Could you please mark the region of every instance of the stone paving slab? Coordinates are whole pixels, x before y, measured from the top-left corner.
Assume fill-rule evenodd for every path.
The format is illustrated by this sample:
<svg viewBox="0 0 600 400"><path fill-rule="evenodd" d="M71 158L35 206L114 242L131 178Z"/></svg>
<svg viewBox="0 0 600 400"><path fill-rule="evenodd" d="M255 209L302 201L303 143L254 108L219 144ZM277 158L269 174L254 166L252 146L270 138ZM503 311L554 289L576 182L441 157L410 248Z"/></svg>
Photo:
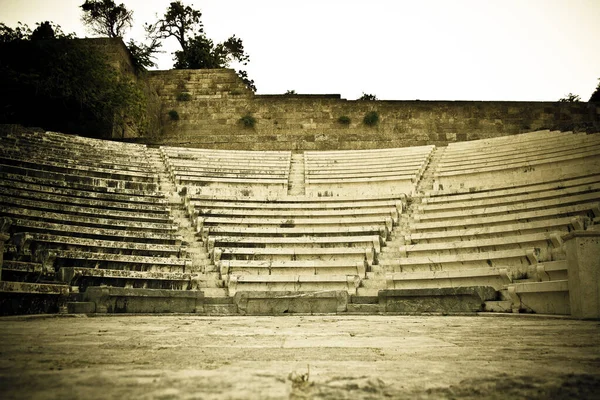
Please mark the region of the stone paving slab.
<svg viewBox="0 0 600 400"><path fill-rule="evenodd" d="M534 316L487 317L399 316L351 316L211 317L189 315L145 316L118 315L97 317L74 316L0 317L0 398L50 398L226 399L356 399L410 398L421 399L468 399L491 398L499 399L596 398L600 389L600 322Z"/></svg>

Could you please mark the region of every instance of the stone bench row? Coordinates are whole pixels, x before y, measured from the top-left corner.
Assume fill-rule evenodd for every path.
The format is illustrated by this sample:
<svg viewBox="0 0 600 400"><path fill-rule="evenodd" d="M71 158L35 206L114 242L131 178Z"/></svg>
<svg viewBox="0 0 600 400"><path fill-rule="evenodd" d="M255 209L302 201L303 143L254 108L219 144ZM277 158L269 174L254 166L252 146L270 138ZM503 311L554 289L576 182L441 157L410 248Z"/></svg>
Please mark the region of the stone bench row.
<svg viewBox="0 0 600 400"><path fill-rule="evenodd" d="M600 144L600 135L595 135L589 140L582 140L575 142L571 141L567 143L562 139L556 143L548 143L543 146L539 146L530 149L524 148L517 151L509 151L500 154L496 153L481 153L481 159L471 158L465 158L465 156L457 155L455 160L451 160L444 154L438 165L436 172L446 172L466 170L477 168L491 168L503 165L511 166L515 165L519 165L525 162L536 162L542 165L542 160L570 156L573 158L580 153L587 153L597 151Z"/></svg>
<svg viewBox="0 0 600 400"><path fill-rule="evenodd" d="M152 213L166 216L170 215L170 206L164 203L143 203L115 201L85 197L79 197L68 194L58 194L33 190L29 190L22 187L14 187L10 182L4 181L0 181L0 195L8 197L33 200L50 203L66 204L97 209L114 210L133 213Z"/></svg>
<svg viewBox="0 0 600 400"><path fill-rule="evenodd" d="M65 162L57 162L42 160L35 160L27 156L23 156L23 159L10 158L0 154L0 164L23 168L29 170L40 170L86 177L100 178L114 180L121 180L135 182L156 182L158 179L157 174L152 172L145 172L118 170L74 164Z"/></svg>
<svg viewBox="0 0 600 400"><path fill-rule="evenodd" d="M126 211L122 210L91 207L80 204L73 205L68 203L55 202L42 200L32 200L31 198L7 196L0 194L0 203L3 207L20 208L27 210L39 210L43 212L47 212L85 216L90 216L140 222L162 223L163 224L172 223L173 217L167 212L162 211L158 213L137 210L133 211Z"/></svg>
<svg viewBox="0 0 600 400"><path fill-rule="evenodd" d="M529 266L538 262L539 250L533 247L529 248L518 248L506 250L476 251L454 254L432 254L427 256L409 257L388 257L384 251L379 258L380 270L386 272L418 272L434 268L444 270L458 270L466 268L499 267L510 268L511 271L526 271Z"/></svg>
<svg viewBox="0 0 600 400"><path fill-rule="evenodd" d="M445 189L496 186L520 183L528 183L549 181L576 176L582 176L600 172L600 146L595 149L573 154L550 157L491 167L475 168L465 170L434 173L434 188L441 188Z"/></svg>
<svg viewBox="0 0 600 400"><path fill-rule="evenodd" d="M516 143L538 142L555 137L561 137L571 132L552 131L546 130L539 130L541 131L528 132L519 134L502 136L485 139L449 143L447 148L458 149L474 149L487 148L491 145L501 145L506 144L510 145Z"/></svg>
<svg viewBox="0 0 600 400"><path fill-rule="evenodd" d="M346 175L351 176L376 176L382 174L390 175L408 173L414 173L416 170L422 172L426 165L427 160L422 159L412 162L397 162L385 164L364 165L360 164L354 165L347 165L321 166L306 166L305 173L308 177L318 177L319 175L332 176L342 176Z"/></svg>
<svg viewBox="0 0 600 400"><path fill-rule="evenodd" d="M93 228L110 229L119 229L131 231L162 233L172 233L176 231L178 226L171 222L154 222L130 220L124 220L119 217L113 218L101 218L94 216L61 213L16 206L6 206L0 204L0 213L11 218L17 218L25 220L44 222Z"/></svg>
<svg viewBox="0 0 600 400"><path fill-rule="evenodd" d="M493 268L487 267L485 268L463 269L457 270L443 271L402 272L396 273L389 273L385 275L387 289L412 289L435 288L454 287L487 286L492 287L496 290L500 290L512 282L508 274L508 270L504 268Z"/></svg>
<svg viewBox="0 0 600 400"><path fill-rule="evenodd" d="M228 285L229 295L234 297L237 292L246 291L301 292L305 291L309 292L322 291L335 291L339 290L346 291L351 295L355 294L360 282L359 276L345 275L250 275L234 275L229 278Z"/></svg>
<svg viewBox="0 0 600 400"><path fill-rule="evenodd" d="M517 203L493 205L486 205L469 208L448 210L428 210L428 212L417 213L413 215L413 220L418 223L439 221L450 222L458 219L462 220L466 218L494 218L497 214L500 218L507 217L510 221L510 216L521 212L538 210L543 212L549 209L563 207L571 205L597 204L600 200L600 191L586 192L584 191L571 194L567 194L560 197L538 200L533 196L528 199L528 201L523 200ZM465 222L466 225L472 223Z"/></svg>
<svg viewBox="0 0 600 400"><path fill-rule="evenodd" d="M103 186L96 184L92 181L81 182L74 179L72 181L62 180L60 175L45 176L35 172L36 176L23 175L22 173L10 173L3 171L0 165L0 181L8 182L15 187L35 187L35 190L60 194L71 194L81 197L92 197L120 201L146 203L162 203L166 202L164 193L152 188L135 189L111 186ZM28 172L26 171L16 171L19 172ZM95 183L101 183L96 180Z"/></svg>
<svg viewBox="0 0 600 400"><path fill-rule="evenodd" d="M513 312L525 311L526 312L533 312L543 314L571 315L570 305L568 280L552 280L554 281L516 283L508 286L508 292L513 304Z"/></svg>
<svg viewBox="0 0 600 400"><path fill-rule="evenodd" d="M73 184L97 187L102 187L120 189L131 189L141 191L158 191L158 185L156 181L136 181L106 178L73 174L67 172L75 172L77 171L58 172L35 168L28 168L0 162L0 174L20 175L24 178L19 179L28 182L32 182L32 178L36 178L52 182L57 182L57 186L64 186Z"/></svg>
<svg viewBox="0 0 600 400"><path fill-rule="evenodd" d="M90 138L79 138L84 140L83 142L67 140L54 140L45 133L43 137L26 135L22 136L9 134L5 135L0 134L0 142L6 143L7 147L12 147L34 151L43 148L51 149L59 153L87 154L91 157L106 160L110 158L127 163L138 162L146 163L148 154L146 145L139 145L127 143L111 142L102 139L98 145L96 142L89 143ZM115 147L109 143L119 143L119 146Z"/></svg>
<svg viewBox="0 0 600 400"><path fill-rule="evenodd" d="M91 148L101 148L119 151L131 149L137 151L146 149L146 145L142 144L126 143L101 139L97 139L49 131L43 132L35 132L30 131L26 132L15 132L2 134L3 136L23 139L31 141L35 140L46 143L54 143L58 146L63 145L79 145Z"/></svg>
<svg viewBox="0 0 600 400"><path fill-rule="evenodd" d="M225 208L211 207L193 206L188 209L192 220L200 216L207 217L218 217L237 218L244 217L255 218L259 217L270 218L278 218L286 221L301 218L323 218L344 217L348 218L374 216L391 217L394 224L398 223L400 211L395 207L386 206L376 207L329 209L271 209L261 208L257 209L235 208Z"/></svg>
<svg viewBox="0 0 600 400"><path fill-rule="evenodd" d="M360 261L355 261L343 259L341 260L281 260L277 261L269 260L220 260L217 265L222 277L226 277L236 275L331 275L345 275L358 276L365 279L368 265L364 260Z"/></svg>
<svg viewBox="0 0 600 400"><path fill-rule="evenodd" d="M585 191L585 186L594 187L600 182L600 174L594 174L585 176L577 176L546 182L534 182L530 184L525 184L517 186L513 185L490 189L486 189L480 188L467 191L427 191L421 198L421 204L417 205L418 210L437 209L451 209L468 207L472 205L480 205L492 203L500 204L510 202L514 202L514 199L527 199L527 196L538 196L552 197L555 195L559 196L574 190L580 190Z"/></svg>
<svg viewBox="0 0 600 400"><path fill-rule="evenodd" d="M60 163L73 166L85 166L100 167L105 169L138 172L146 172L153 169L146 157L137 157L134 155L122 155L122 158L115 156L108 157L97 153L77 152L70 149L61 148L33 147L12 144L0 139L0 143L2 147L0 154L4 157L19 159L26 157L25 160L36 160L41 162L54 163Z"/></svg>
<svg viewBox="0 0 600 400"><path fill-rule="evenodd" d="M59 282L63 282L71 286L78 286L81 290L89 286L95 286L106 285L120 287L128 287L154 289L189 290L191 283L191 276L189 273L173 272L160 272L138 271L107 269L86 268L78 267L62 267L56 272L56 277Z"/></svg>
<svg viewBox="0 0 600 400"><path fill-rule="evenodd" d="M441 167L459 166L465 164L480 164L480 163L501 161L503 159L516 159L528 157L535 157L541 154L550 154L577 148L583 148L597 143L598 136L594 135L587 136L583 134L558 136L559 137L549 138L528 145L522 144L517 142L510 147L496 146L492 144L490 145L495 150L491 153L489 148L484 148L473 150L472 152L456 151L450 146L446 148L441 157L440 162Z"/></svg>
<svg viewBox="0 0 600 400"><path fill-rule="evenodd" d="M308 151L304 152L305 158L307 161L323 159L324 160L366 159L385 158L391 157L394 158L398 156L410 157L412 155L419 155L428 154L436 147L433 145L429 145L425 146L421 146L398 148L377 149L361 150L346 150L324 151Z"/></svg>
<svg viewBox="0 0 600 400"><path fill-rule="evenodd" d="M480 152L478 157L469 157L459 154L452 157L448 153L444 152L436 170L440 172L456 171L474 168L488 168L504 164L511 165L529 161L536 161L551 158L571 156L578 153L587 152L596 150L600 144L600 135L590 135L590 137L583 138L576 140L572 138L569 140L559 140L541 145L531 148L523 148L512 150L508 150L503 153L493 152Z"/></svg>

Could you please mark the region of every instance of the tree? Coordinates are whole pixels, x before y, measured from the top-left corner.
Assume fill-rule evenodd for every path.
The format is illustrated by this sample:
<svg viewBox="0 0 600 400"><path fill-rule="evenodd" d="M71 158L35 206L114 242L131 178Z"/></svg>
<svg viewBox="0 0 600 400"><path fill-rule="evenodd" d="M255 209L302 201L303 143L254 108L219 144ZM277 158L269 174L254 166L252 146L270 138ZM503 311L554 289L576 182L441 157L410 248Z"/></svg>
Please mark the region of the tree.
<svg viewBox="0 0 600 400"><path fill-rule="evenodd" d="M87 0L80 6L83 12L82 22L89 27L91 32L101 35L105 35L111 38L123 37L126 30L132 27L133 11L127 9L123 3L118 5L112 0Z"/></svg>
<svg viewBox="0 0 600 400"><path fill-rule="evenodd" d="M7 27L4 23L0 23L0 43L7 43L19 40L29 39L31 32L30 28L25 24L19 22L16 28Z"/></svg>
<svg viewBox="0 0 600 400"><path fill-rule="evenodd" d="M596 102L600 103L600 79L599 77L599 82L595 90L588 101L591 102Z"/></svg>
<svg viewBox="0 0 600 400"><path fill-rule="evenodd" d="M155 39L165 39L173 36L179 43L182 49L174 52L174 69L194 69L227 68L234 62L238 62L246 66L249 61L249 55L245 52L242 40L234 35L221 43L215 43L205 35L201 18L203 13L188 6L184 6L181 1L175 1L170 3L163 17L154 24L147 25L147 30L153 33ZM254 81L248 79L246 71L237 71L241 78L251 90L255 91Z"/></svg>
<svg viewBox="0 0 600 400"><path fill-rule="evenodd" d="M357 100L366 101L375 101L379 99L375 96L377 95L369 94L363 92L362 96Z"/></svg>
<svg viewBox="0 0 600 400"><path fill-rule="evenodd" d="M81 132L83 125L98 136L113 128L131 125L143 133L146 125L145 109L146 99L141 89L135 82L124 78L106 60L106 56L83 41L68 40L73 35L64 35L59 27L49 22L40 23L33 33L27 29L12 29L4 25L0 26L0 123L19 123L70 132ZM79 126L73 129L73 122Z"/></svg>
<svg viewBox="0 0 600 400"><path fill-rule="evenodd" d="M561 102L580 102L581 100L580 96L572 93L570 93L565 96L565 97L559 99L558 101Z"/></svg>
<svg viewBox="0 0 600 400"><path fill-rule="evenodd" d="M159 38L164 38L173 37L177 39L183 51L187 49L189 39L204 34L203 25L200 20L202 13L198 10L194 10L189 6L185 6L179 1L171 2L163 18L158 20L156 24L150 25L150 29L154 30Z"/></svg>

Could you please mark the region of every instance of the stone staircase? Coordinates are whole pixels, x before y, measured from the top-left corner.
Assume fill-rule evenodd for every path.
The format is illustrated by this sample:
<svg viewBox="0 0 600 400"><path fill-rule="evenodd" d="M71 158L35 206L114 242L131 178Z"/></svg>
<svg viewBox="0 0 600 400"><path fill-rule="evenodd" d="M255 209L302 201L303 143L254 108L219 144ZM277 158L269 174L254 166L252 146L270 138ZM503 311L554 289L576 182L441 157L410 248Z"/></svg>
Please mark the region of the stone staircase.
<svg viewBox="0 0 600 400"><path fill-rule="evenodd" d="M178 227L178 233L182 238L182 244L186 249L187 257L192 260L190 269L185 271L191 273L191 289L203 291L205 298L205 312L211 314L215 313L219 314L221 309L225 311L233 308L233 299L228 298L228 292L220 275L215 266L210 260L207 250L203 244L196 236L195 230L184 206L183 198L177 193L175 185L169 174L159 149L155 148L148 148L147 152L149 160L154 167L159 179L160 190L168 200L174 220Z"/></svg>
<svg viewBox="0 0 600 400"><path fill-rule="evenodd" d="M433 150L428 160L428 163L416 187L415 192L412 196L408 196L406 200L405 208L400 216L398 225L392 230L390 239L382 249L379 259L384 261L388 256L389 250L396 248L401 245L405 244L404 238L409 232L409 227L411 219L417 204L421 203L421 195L425 190L433 188L433 174L442 155L445 149L436 147ZM378 291L386 288L386 282L385 278L387 272L384 267L377 265L372 265L371 271L367 272L367 278L362 280L360 286L357 291L357 297L361 297L361 299L355 299L356 303L349 307L349 312L370 312L378 310L379 305L375 306L377 299Z"/></svg>
<svg viewBox="0 0 600 400"><path fill-rule="evenodd" d="M290 166L289 180L288 187L288 196L305 196L305 162L303 153L295 153L297 154L292 154Z"/></svg>

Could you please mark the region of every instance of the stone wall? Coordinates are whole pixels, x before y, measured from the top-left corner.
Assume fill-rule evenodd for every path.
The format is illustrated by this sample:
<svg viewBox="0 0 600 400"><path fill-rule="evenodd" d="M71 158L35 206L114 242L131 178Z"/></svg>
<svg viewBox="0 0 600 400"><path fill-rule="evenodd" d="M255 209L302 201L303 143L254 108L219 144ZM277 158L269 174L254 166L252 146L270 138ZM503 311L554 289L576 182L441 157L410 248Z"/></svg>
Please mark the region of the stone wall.
<svg viewBox="0 0 600 400"><path fill-rule="evenodd" d="M269 150L303 150L362 149L411 146L428 144L445 145L451 142L501 136L542 129L577 130L600 131L600 104L544 102L421 101L348 101L337 95L255 95L245 87L234 71L229 69L211 70L150 71L147 76L150 84L157 92L162 102L162 138L157 142L169 145L226 149ZM380 118L377 125L371 127L362 123L365 113L376 110ZM239 118L249 114L257 121L253 128L244 127ZM350 118L350 124L343 124L338 121L343 116ZM176 111L179 119L174 121L169 115L169 111Z"/></svg>

